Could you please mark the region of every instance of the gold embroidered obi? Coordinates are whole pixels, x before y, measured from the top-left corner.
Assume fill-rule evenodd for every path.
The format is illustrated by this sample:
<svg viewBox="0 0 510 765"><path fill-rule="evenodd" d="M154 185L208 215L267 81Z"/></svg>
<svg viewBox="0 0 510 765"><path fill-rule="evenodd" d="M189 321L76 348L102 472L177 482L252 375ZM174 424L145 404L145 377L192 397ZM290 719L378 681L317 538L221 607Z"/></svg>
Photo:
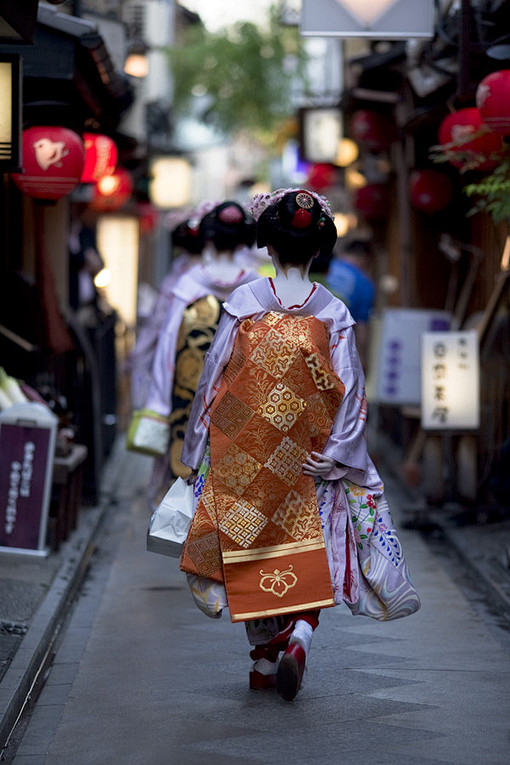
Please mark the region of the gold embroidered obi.
<svg viewBox="0 0 510 765"><path fill-rule="evenodd" d="M187 477L192 471L181 462L182 447L193 399L197 390L203 368L205 356L214 338L222 310L221 302L214 295L207 295L190 304L184 311L177 340L173 389L172 394L172 410L169 420L170 433L168 461L174 476Z"/></svg>
<svg viewBox="0 0 510 765"><path fill-rule="evenodd" d="M302 466L310 452L323 450L344 393L344 386L331 367L327 327L315 317L302 317L272 312L257 321L246 320L241 324L231 357L211 409L210 428L211 465L183 552L180 565L183 570L225 583L232 621L237 621L334 605L328 565L313 479L303 474Z"/></svg>

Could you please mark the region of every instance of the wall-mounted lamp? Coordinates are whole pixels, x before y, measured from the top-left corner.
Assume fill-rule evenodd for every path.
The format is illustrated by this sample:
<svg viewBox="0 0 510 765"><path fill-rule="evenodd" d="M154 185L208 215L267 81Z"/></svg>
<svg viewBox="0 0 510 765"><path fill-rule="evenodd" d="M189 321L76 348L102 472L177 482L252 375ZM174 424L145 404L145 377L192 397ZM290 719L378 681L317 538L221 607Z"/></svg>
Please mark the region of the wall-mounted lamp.
<svg viewBox="0 0 510 765"><path fill-rule="evenodd" d="M301 35L308 36L350 37L367 37L373 39L386 39L393 40L419 37L430 38L434 36L434 0L303 0L301 23Z"/></svg>
<svg viewBox="0 0 510 765"><path fill-rule="evenodd" d="M338 144L338 150L335 164L341 167L347 167L353 164L358 159L359 153L358 145L351 139L347 138L342 138Z"/></svg>
<svg viewBox="0 0 510 765"><path fill-rule="evenodd" d="M22 81L20 57L15 55L1 55L0 60L0 172L13 171L20 171L22 162L21 151L21 127L22 123L21 108L21 93Z"/></svg>
<svg viewBox="0 0 510 765"><path fill-rule="evenodd" d="M190 202L191 188L191 166L187 158L175 156L167 156L153 159L151 166L151 179L149 187L150 200L156 207L164 209L171 209L186 206Z"/></svg>
<svg viewBox="0 0 510 765"><path fill-rule="evenodd" d="M149 69L148 47L142 40L134 40L129 44L126 59L124 65L124 72L132 77L143 78L147 76Z"/></svg>
<svg viewBox="0 0 510 765"><path fill-rule="evenodd" d="M139 222L137 216L127 215L115 215L110 214L100 216L97 226L97 233L98 247L105 260L105 269L97 274L102 276L100 285L105 291L108 300L116 309L127 326L134 327L136 323L137 313L137 293L139 249Z"/></svg>

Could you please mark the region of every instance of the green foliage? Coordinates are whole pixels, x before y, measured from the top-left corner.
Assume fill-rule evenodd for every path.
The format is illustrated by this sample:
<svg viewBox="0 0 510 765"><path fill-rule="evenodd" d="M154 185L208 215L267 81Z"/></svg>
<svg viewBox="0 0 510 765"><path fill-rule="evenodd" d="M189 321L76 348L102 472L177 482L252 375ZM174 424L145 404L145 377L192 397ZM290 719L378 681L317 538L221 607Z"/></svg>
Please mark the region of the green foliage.
<svg viewBox="0 0 510 765"><path fill-rule="evenodd" d="M175 83L174 104L177 114L189 114L195 95L203 95L207 108L201 118L225 132L237 132L243 130L268 136L292 114L291 90L297 76L303 77L305 57L297 29L280 26L276 12L273 8L267 26L261 27L249 22L239 22L225 31L212 33L199 24L187 30L181 43L170 51L170 60Z"/></svg>
<svg viewBox="0 0 510 765"><path fill-rule="evenodd" d="M464 193L471 198L475 198L475 204L468 214L472 215L482 211L489 213L496 224L505 221L510 221L510 150L507 150L499 165L492 173L484 177L480 182L468 184L464 188Z"/></svg>

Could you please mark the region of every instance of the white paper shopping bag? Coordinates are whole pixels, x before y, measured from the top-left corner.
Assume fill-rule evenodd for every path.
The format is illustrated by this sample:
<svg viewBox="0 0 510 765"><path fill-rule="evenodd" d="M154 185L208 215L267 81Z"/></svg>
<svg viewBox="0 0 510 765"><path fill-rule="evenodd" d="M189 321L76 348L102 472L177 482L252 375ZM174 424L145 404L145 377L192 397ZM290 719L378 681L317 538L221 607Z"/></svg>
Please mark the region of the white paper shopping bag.
<svg viewBox="0 0 510 765"><path fill-rule="evenodd" d="M180 557L183 544L186 538L192 521L194 500L193 495L193 485L188 483L183 479L179 477L174 482L154 512L151 518L147 535L147 550L153 552L174 557Z"/></svg>

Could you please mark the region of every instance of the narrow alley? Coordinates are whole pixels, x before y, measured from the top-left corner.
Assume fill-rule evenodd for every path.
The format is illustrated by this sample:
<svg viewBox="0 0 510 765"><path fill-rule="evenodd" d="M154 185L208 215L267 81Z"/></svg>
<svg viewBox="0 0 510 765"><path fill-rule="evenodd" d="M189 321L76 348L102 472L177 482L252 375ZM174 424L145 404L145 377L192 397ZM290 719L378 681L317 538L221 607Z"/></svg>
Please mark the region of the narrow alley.
<svg viewBox="0 0 510 765"><path fill-rule="evenodd" d="M148 515L144 494L151 460L121 451L115 457L117 464L110 505L89 570L31 718L5 755L13 765L116 765L194 765L204 761L211 765L258 765L319 763L432 765L436 764L495 765L507 763L509 750L510 642L508 635L472 606L469 586L460 588L454 579L463 575L458 562L451 573L417 531L401 531L413 578L422 599L422 610L408 618L385 624L354 616L341 608L324 610L314 641L304 688L293 703L284 702L274 691L248 690L248 646L242 624L231 624L227 613L219 620L208 620L194 605L177 560L145 552ZM398 486L389 481L388 492L397 526L403 499Z"/></svg>

